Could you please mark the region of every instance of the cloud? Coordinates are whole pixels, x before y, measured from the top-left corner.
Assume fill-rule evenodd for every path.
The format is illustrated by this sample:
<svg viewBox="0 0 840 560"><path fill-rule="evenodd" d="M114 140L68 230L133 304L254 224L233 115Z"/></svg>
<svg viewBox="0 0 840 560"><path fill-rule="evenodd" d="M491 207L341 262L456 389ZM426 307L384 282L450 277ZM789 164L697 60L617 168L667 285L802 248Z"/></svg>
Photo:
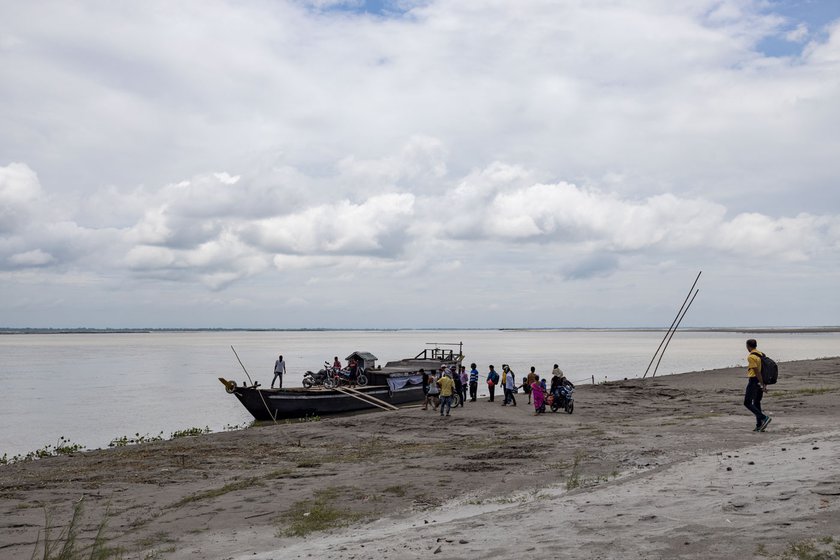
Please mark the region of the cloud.
<svg viewBox="0 0 840 560"><path fill-rule="evenodd" d="M24 267L35 267L47 265L55 261L53 256L39 249L23 252L9 257L9 262L13 265Z"/></svg>
<svg viewBox="0 0 840 560"><path fill-rule="evenodd" d="M40 201L42 193L36 173L24 163L12 163L5 167L0 167L0 234L13 232L24 223L30 215L31 205Z"/></svg>
<svg viewBox="0 0 840 560"><path fill-rule="evenodd" d="M803 42L807 39L809 35L809 31L808 26L804 22L800 22L795 28L787 32L784 36L787 41L798 43Z"/></svg>
<svg viewBox="0 0 840 560"><path fill-rule="evenodd" d="M119 288L166 285L178 299L194 301L192 290L246 303L299 288L298 301L321 302L339 291L364 302L421 301L438 282L448 302L494 299L499 313L532 306L528 298L546 286L563 295L570 279L604 283L630 277L654 286L664 270L713 263L730 279L743 264L783 263L787 273L818 269L828 277L838 273L840 203L836 197L840 122L840 22L799 24L760 0L702 0L686 5L659 0L571 2L388 2L374 15L362 3L337 1L238 3L215 0L197 10L173 3L111 4L92 11L73 4L14 4L0 24L0 129L0 248L0 279L35 301L21 279L28 274L33 286L71 277ZM759 49L764 40L785 38L803 43L801 55L770 58Z"/></svg>
<svg viewBox="0 0 840 560"><path fill-rule="evenodd" d="M373 197L360 204L353 204L348 201L308 208L296 214L257 221L243 228L244 238L267 251L288 254L337 254L393 256L401 250L404 229L413 216L414 195L404 194L387 194Z"/></svg>

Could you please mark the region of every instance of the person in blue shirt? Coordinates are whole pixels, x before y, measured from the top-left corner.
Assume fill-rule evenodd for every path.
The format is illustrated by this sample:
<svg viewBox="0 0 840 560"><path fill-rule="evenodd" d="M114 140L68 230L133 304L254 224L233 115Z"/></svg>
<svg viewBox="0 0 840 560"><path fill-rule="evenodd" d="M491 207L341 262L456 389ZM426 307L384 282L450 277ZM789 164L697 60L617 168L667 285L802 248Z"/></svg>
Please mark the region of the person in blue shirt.
<svg viewBox="0 0 840 560"><path fill-rule="evenodd" d="M470 363L471 370L469 376L469 383L470 401L475 402L477 398L477 393L479 373L477 367L475 363Z"/></svg>

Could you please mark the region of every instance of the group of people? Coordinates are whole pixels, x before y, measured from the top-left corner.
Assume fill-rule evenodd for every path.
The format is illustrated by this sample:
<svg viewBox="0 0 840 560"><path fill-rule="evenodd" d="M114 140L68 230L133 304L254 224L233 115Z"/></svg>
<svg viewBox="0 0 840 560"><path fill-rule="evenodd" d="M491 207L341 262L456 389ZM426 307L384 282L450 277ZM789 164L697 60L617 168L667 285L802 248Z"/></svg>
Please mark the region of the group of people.
<svg viewBox="0 0 840 560"><path fill-rule="evenodd" d="M420 370L425 398L422 406L422 410L428 410L430 404L435 411L439 408L441 416L450 416L451 408L459 406L463 407L466 401L476 402L480 375L476 364L472 362L470 372L463 366L442 366L438 372L427 372L423 369ZM521 388L528 397L528 404L534 403L535 415L544 413L548 394L556 396L561 387L574 387L564 375L558 364L554 364L549 388L546 378L540 378L535 367L531 366L529 374L522 377L521 382L517 382L516 376L508 364L503 364L501 376L495 369L495 365L489 365L485 377L489 394L488 402L494 402L496 387L501 386L504 397L502 406L517 406L515 394Z"/></svg>

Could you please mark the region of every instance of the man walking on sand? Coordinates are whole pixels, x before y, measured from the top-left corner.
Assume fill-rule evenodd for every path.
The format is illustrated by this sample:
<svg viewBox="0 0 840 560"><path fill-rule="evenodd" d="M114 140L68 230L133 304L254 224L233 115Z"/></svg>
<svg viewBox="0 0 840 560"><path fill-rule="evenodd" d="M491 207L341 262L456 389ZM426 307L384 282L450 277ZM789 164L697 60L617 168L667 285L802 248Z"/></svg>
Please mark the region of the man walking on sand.
<svg viewBox="0 0 840 560"><path fill-rule="evenodd" d="M275 381L279 380L278 388L282 389L282 385L283 377L286 371L285 362L282 355L279 355L278 361L276 359L274 370L274 376L271 383L271 388L274 388Z"/></svg>
<svg viewBox="0 0 840 560"><path fill-rule="evenodd" d="M759 432L764 432L771 421L771 417L763 413L761 409L761 402L763 394L766 390L766 386L761 375L761 358L764 354L757 350L757 343L755 339L750 339L746 341L746 346L749 353L747 358L748 364L748 382L745 394L744 406L754 414L756 418L756 426L754 431Z"/></svg>

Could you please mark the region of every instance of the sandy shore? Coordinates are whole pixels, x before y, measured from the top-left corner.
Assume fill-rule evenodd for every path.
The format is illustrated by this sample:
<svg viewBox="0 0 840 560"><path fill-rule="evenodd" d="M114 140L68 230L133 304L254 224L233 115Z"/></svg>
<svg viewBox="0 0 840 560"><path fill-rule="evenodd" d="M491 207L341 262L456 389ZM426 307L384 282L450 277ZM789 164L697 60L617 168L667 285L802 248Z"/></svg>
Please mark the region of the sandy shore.
<svg viewBox="0 0 840 560"><path fill-rule="evenodd" d="M577 388L575 414L556 413L535 417L525 395L519 394L517 408L481 401L453 410L450 419L415 408L394 413L379 412L299 424L285 424L93 452L0 467L0 558L31 558L48 509L52 527L65 526L81 497L84 509L78 542L89 544L99 523L106 518L108 546L121 548L126 558L194 559L199 558L548 558L809 558L806 552L823 551L827 558L840 558L840 358L782 363L780 381L765 398L764 408L775 417L767 433L752 433L753 419L741 404L745 380L743 370L726 369ZM325 519L330 529L316 528Z"/></svg>

